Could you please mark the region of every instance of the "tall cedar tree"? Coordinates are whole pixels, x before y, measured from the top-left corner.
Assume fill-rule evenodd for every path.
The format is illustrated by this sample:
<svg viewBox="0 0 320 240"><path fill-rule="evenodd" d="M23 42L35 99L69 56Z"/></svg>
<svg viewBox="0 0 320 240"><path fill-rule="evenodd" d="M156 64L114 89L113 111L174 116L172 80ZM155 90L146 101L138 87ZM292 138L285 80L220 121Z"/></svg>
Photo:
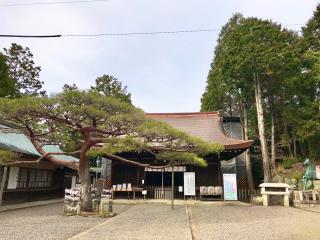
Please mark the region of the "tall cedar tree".
<svg viewBox="0 0 320 240"><path fill-rule="evenodd" d="M15 83L9 76L9 68L7 64L6 63L6 57L2 54L0 52L0 97L10 97L14 96L15 92Z"/></svg>
<svg viewBox="0 0 320 240"><path fill-rule="evenodd" d="M270 164L265 124L265 116L267 108L267 99L278 94L272 89L278 89L281 85L281 74L284 74L292 63L295 54L291 44L288 40L288 31L281 28L281 26L269 21L253 18L244 18L236 14L229 22L220 40L212 66L212 70L220 79L220 85L222 84L227 88L226 96L232 95L235 103L234 108L238 108L243 117L245 112L247 112L253 104L256 108L259 138L261 146L261 153L263 162L264 176L264 181L267 182L271 180ZM211 88L215 89L215 85L209 83L213 82L209 72L208 86L202 100L202 105L205 107Z"/></svg>
<svg viewBox="0 0 320 240"><path fill-rule="evenodd" d="M15 88L16 86L14 97L20 97L26 95L30 95L35 96L40 95L44 95L47 93L42 88L43 82L39 80L39 75L42 67L36 66L33 60L33 55L28 47L23 47L13 42L9 49L3 48L5 57L6 55L7 64L9 67L9 77L15 81Z"/></svg>

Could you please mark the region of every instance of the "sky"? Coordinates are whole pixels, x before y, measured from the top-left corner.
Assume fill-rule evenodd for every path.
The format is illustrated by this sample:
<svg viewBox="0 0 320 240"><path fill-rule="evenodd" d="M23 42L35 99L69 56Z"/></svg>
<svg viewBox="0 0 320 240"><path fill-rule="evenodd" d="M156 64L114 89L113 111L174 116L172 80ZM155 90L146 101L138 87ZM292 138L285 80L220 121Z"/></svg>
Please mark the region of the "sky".
<svg viewBox="0 0 320 240"><path fill-rule="evenodd" d="M40 80L44 82L44 87L49 94L62 91L62 85L75 83L80 89L87 89L94 84L96 77L106 74L115 76L127 86L129 91L132 95L133 104L148 112L191 112L200 111L201 104L200 100L206 86L206 81L219 31L211 32L130 36L70 37L50 39L32 39L0 38L0 48L9 47L12 42L29 47L34 56L35 64L41 66ZM291 29L299 31L301 26L296 24L305 24L312 15L320 0L111 0L98 2L85 3L0 7L0 34L88 34L169 31L203 29L220 29L234 13L238 12L247 17L251 16L267 19L286 25ZM0 0L0 4L40 2L53 2L58 0Z"/></svg>

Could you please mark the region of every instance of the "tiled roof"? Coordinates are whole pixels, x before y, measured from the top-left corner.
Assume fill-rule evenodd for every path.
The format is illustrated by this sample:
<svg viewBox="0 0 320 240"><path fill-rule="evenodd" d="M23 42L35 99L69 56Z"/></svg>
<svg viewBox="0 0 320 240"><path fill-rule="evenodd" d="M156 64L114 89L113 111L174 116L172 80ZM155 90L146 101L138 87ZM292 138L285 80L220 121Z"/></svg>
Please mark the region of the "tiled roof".
<svg viewBox="0 0 320 240"><path fill-rule="evenodd" d="M222 126L222 122L220 116L218 112L193 112L191 113L147 113L144 115L148 118L154 119L166 122L173 127L186 132L190 134L201 138L206 141L214 141L219 143L223 145L225 150L248 149L253 142L254 141L249 140L247 141L235 139L230 138L225 135Z"/></svg>
<svg viewBox="0 0 320 240"><path fill-rule="evenodd" d="M29 138L27 136L20 132L16 130L3 125L0 125L0 149L12 151L18 153L26 154L31 156L40 157L41 155L36 149ZM43 148L46 152L64 152L56 145L44 145ZM66 155L51 155L57 159L74 161L79 163L79 159Z"/></svg>
<svg viewBox="0 0 320 240"><path fill-rule="evenodd" d="M15 130L2 125L0 125L0 149L12 151L18 153L20 153L40 157L41 155L35 148L28 137L25 135L16 131Z"/></svg>
<svg viewBox="0 0 320 240"><path fill-rule="evenodd" d="M48 153L49 152L63 152L59 147L58 145L44 145L43 147L44 151ZM79 161L79 159L68 155L49 155L52 156L57 159L65 160L70 161L74 161L78 163Z"/></svg>

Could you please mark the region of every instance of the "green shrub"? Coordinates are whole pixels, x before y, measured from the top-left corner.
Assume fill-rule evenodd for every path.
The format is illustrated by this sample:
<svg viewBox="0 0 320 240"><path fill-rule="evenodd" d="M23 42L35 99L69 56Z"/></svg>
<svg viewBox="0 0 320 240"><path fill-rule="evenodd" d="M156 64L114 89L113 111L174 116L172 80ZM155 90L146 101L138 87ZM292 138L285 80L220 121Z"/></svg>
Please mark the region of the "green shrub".
<svg viewBox="0 0 320 240"><path fill-rule="evenodd" d="M0 165L3 165L16 159L17 157L18 159L18 154L17 154L13 152L4 150L0 150Z"/></svg>
<svg viewBox="0 0 320 240"><path fill-rule="evenodd" d="M302 178L304 174L303 172L296 171L292 174L292 178L297 180L298 183Z"/></svg>
<svg viewBox="0 0 320 240"><path fill-rule="evenodd" d="M282 164L285 169L289 169L292 168L293 163L295 162L293 158L288 157L284 157L282 160Z"/></svg>

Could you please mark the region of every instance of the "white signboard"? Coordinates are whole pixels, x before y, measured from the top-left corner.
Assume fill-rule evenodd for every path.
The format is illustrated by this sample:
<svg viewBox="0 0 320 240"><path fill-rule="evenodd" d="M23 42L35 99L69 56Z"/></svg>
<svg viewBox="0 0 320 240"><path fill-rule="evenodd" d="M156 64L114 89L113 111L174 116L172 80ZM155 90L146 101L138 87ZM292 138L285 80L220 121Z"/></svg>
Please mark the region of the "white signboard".
<svg viewBox="0 0 320 240"><path fill-rule="evenodd" d="M19 171L19 167L10 167L10 171L8 181L7 189L15 189L17 188L18 176Z"/></svg>
<svg viewBox="0 0 320 240"><path fill-rule="evenodd" d="M236 174L223 174L223 178L224 194L224 200L238 200L237 195L237 185Z"/></svg>
<svg viewBox="0 0 320 240"><path fill-rule="evenodd" d="M71 188L75 188L76 186L76 176L72 176L72 181Z"/></svg>
<svg viewBox="0 0 320 240"><path fill-rule="evenodd" d="M195 172L184 172L184 195L189 196L195 196Z"/></svg>
<svg viewBox="0 0 320 240"><path fill-rule="evenodd" d="M320 165L317 165L316 168L316 178L319 179L320 179Z"/></svg>

